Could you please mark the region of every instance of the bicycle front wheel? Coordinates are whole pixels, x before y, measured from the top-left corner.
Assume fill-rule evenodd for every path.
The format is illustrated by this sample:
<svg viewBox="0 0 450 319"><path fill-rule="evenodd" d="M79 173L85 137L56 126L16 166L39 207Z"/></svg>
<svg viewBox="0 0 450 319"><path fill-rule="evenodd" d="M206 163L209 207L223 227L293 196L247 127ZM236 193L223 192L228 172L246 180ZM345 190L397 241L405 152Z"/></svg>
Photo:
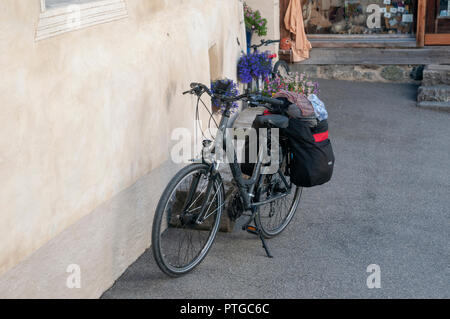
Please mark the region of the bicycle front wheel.
<svg viewBox="0 0 450 319"><path fill-rule="evenodd" d="M211 247L218 230L224 202L224 187L219 174L211 177L210 166L205 164L193 164L184 168L176 175L165 189L157 207L154 218L152 232L152 251L159 268L168 275L175 277L185 274L192 270L205 258ZM198 218L201 211L205 212L200 223Z"/></svg>

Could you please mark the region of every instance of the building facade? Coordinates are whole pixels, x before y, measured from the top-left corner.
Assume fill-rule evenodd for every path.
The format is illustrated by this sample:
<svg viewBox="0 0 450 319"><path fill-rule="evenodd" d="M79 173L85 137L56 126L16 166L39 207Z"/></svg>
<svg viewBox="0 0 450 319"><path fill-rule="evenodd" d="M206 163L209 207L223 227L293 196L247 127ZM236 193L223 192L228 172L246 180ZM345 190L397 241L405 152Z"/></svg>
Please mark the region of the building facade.
<svg viewBox="0 0 450 319"><path fill-rule="evenodd" d="M171 133L177 127L193 128L195 118L194 99L181 94L193 82L209 83L213 78L224 77L235 78L237 61L242 49L236 39L245 47L245 32L242 3L237 0L4 0L0 3L0 68L2 75L0 82L0 182L0 298L98 298L150 244L153 213L163 189L178 167L170 161Z"/></svg>
<svg viewBox="0 0 450 319"><path fill-rule="evenodd" d="M448 0L301 0L306 34L313 47L309 59L297 64L293 69L304 72L314 77L368 81L402 82L416 80L421 77L410 77L411 72L421 74L415 70L431 64L450 64L450 9ZM284 25L284 16L291 0L280 0L278 11L280 15L280 38L292 36ZM292 58L289 51L280 51L280 56L288 61ZM267 0L269 6L273 0Z"/></svg>

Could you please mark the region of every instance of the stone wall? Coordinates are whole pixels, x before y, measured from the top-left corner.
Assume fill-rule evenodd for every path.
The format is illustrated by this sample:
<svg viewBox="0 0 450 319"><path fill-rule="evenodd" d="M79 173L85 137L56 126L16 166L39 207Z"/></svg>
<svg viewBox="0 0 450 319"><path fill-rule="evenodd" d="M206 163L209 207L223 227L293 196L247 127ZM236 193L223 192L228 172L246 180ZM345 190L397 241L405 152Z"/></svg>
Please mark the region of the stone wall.
<svg viewBox="0 0 450 319"><path fill-rule="evenodd" d="M408 83L417 83L420 78L420 70L424 68L419 65L315 65L293 64L291 67L291 71L298 72L303 72L312 78L318 78L339 80L379 82Z"/></svg>

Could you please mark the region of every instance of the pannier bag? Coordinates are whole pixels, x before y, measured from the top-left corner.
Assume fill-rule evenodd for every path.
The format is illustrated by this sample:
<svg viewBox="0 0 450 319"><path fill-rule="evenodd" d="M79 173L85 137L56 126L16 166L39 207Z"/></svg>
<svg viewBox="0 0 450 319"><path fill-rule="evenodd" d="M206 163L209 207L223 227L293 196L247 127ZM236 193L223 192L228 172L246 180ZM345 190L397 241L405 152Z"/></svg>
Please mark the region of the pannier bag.
<svg viewBox="0 0 450 319"><path fill-rule="evenodd" d="M328 124L327 120L319 121L316 127L311 127L307 122L292 117L289 122L289 127L283 131L288 138L290 150L292 154L290 165L290 177L293 184L303 187L310 187L323 184L329 181L332 177L335 160L331 143L328 137Z"/></svg>
<svg viewBox="0 0 450 319"><path fill-rule="evenodd" d="M326 118L328 117L324 104L315 95L312 102L298 94L288 92L284 95L278 96L277 98L284 101L285 105L280 108L275 114L287 114L290 118L288 127L280 130L281 136L287 137L288 143L288 147L291 153L289 161L289 173L292 183L301 187L310 187L324 184L331 179L333 172L335 159L331 143L328 134L328 123ZM255 145L251 145L247 139L244 148L245 156L244 161L241 165L242 172L247 175L252 175L255 164L249 161L249 153L250 149L255 149ZM259 118L274 113L264 112L264 115L257 116L252 126L258 131L261 127ZM296 100L294 105L291 100ZM259 134L257 143L259 144ZM286 147L283 143L281 147Z"/></svg>

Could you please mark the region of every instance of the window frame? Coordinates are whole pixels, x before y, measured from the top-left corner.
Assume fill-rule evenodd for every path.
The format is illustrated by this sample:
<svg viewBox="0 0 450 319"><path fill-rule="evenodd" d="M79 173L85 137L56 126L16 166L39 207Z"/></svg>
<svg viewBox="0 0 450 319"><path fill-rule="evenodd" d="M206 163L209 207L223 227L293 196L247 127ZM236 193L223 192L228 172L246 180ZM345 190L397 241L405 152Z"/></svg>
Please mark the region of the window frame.
<svg viewBox="0 0 450 319"><path fill-rule="evenodd" d="M109 22L129 17L125 0L95 0L87 3L67 5L51 8L46 8L46 0L39 0L41 9L40 15L35 37L35 41L39 41L65 33L82 29L92 26Z"/></svg>

